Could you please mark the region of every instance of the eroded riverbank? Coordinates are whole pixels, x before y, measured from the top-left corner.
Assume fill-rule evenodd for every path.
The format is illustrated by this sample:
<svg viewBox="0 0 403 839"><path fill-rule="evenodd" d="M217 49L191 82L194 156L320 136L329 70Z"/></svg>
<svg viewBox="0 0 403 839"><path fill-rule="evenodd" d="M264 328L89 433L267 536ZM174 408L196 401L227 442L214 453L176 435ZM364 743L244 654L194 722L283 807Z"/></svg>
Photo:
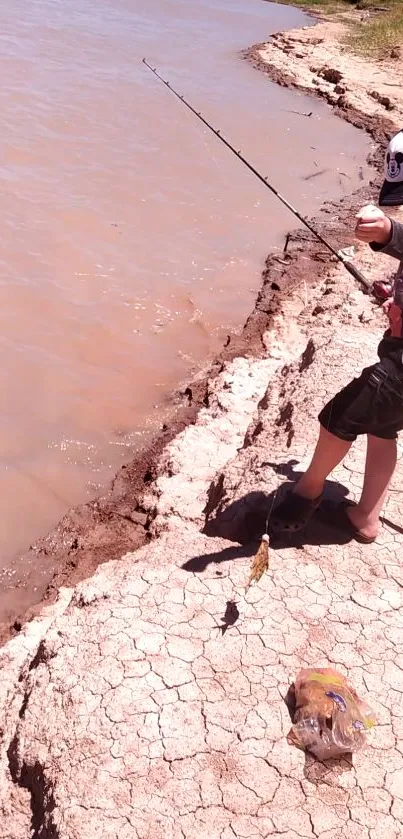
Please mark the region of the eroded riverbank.
<svg viewBox="0 0 403 839"><path fill-rule="evenodd" d="M241 335L231 339L207 377L189 385L177 407L178 435L172 425L145 459L119 472L111 494L90 507L68 516L54 534L35 548L31 560L56 551L61 578L54 577L51 589L74 582L101 559L119 558L100 567L88 581L62 590L40 616L24 626L0 653L0 788L0 839L31 839L31 835L65 839L193 839L268 839L399 839L403 817L401 723L403 603L401 469L396 470L378 543L363 547L334 529L312 521L301 541L271 546L269 570L255 587L245 591L252 556L274 496L305 467L316 438L316 413L336 388L373 359L385 321L382 311L311 236L300 230L289 238L286 252L268 256L260 295ZM379 719L366 751L324 764L290 747L285 739L291 723L284 698L300 667L330 665L345 673ZM377 196L381 174L372 183L337 203L327 203L317 225L336 247L351 246L355 209ZM361 441L332 476L326 493L355 499L362 479L364 447ZM353 262L370 280L390 271L392 261L358 246ZM238 616L226 627L224 616L229 602L236 602ZM390 126L375 124L379 134L378 161ZM134 539L144 547L120 556Z"/></svg>
<svg viewBox="0 0 403 839"><path fill-rule="evenodd" d="M60 591L55 603L29 624L1 651L0 718L0 838L31 839L33 833L58 839L88 839L96 833L103 839L212 839L279 836L289 839L398 839L403 816L400 696L403 689L400 648L403 621L400 474L396 472L379 541L369 547L356 544L335 529L312 522L301 541L271 547L269 570L255 587L245 592L252 557L274 495L303 469L316 437L316 412L336 387L373 358L385 317L356 286L341 266L332 264L316 245L296 238L286 259L269 259L266 283L275 284L273 303L261 296L252 319L260 320L261 345L255 356L235 356L208 385L205 402L195 421L166 446L142 504L150 517L152 541L141 549L100 567L90 581ZM290 746L285 739L291 723L284 698L300 667L330 665L346 673L379 718L365 751L324 765ZM360 443L333 476L326 491L337 497L356 496L363 468L365 448ZM351 226L351 206L329 208L338 218L337 244L344 245ZM359 269L368 273L376 267L363 250L356 259ZM224 615L229 602L237 603L237 620L226 627Z"/></svg>
<svg viewBox="0 0 403 839"><path fill-rule="evenodd" d="M14 624L17 629L21 622L20 616L28 606L39 602L47 589L54 591L61 583L72 582L91 573L99 562L122 555L125 551L143 543L147 533L148 521L141 510L141 496L147 489L160 453L167 441L185 424L193 419L199 407L203 406L209 373L205 373L190 387L192 394L184 384L183 395L177 394L168 405L162 399L150 419L150 424L158 428L158 417L163 413L164 430L156 435L146 448L141 448L132 463L118 473L111 490L104 497L74 510L68 514L47 538L36 540L28 553L20 552L10 563L4 549L0 577L0 622L5 626ZM233 72L224 74L220 89L223 96L231 78L231 102L238 90L237 96L236 125L225 119L221 108L219 115L221 125L242 143L243 150L259 165L277 182L279 162L284 158L286 163L281 174L281 188L303 213L313 206L319 206L327 194L347 194L352 183L360 184L360 177L367 177L369 170L364 161L371 144L365 140L363 158L357 157L357 148L361 143L360 135L338 120L333 123L333 116L321 102L315 107L308 99L302 100L271 85L242 63L235 52L232 58ZM108 376L101 375L96 354L98 347L104 360L108 355L107 343L96 340L95 356L91 349L91 367L85 364L84 379L90 371L91 388L95 377L99 383L102 406L96 411L97 400L89 397L83 384L79 388L80 396L90 401L90 412L95 413L104 433L110 413L114 411L113 454L118 459L108 463L104 452L101 459L104 467L112 473L130 444L132 429L126 420L140 400L136 374L142 375L142 359L150 366L151 346L142 352L129 326L133 289L124 301L114 280L115 293L113 307L108 312L108 320L119 333L117 342L112 340L112 355L108 362ZM286 231L290 216L274 197L255 191L260 188L245 170L212 138L211 143L180 109L177 114L178 124L193 137L197 136L201 143L202 157L198 164L208 167L224 179L222 185L214 175L214 188L222 193L236 216L236 225L246 237L246 229L253 229L253 248L257 247L257 233L261 230L262 238L258 253L263 253L268 241L282 245L283 233L276 238L278 230ZM41 529L35 513L47 483L46 474L29 472L29 495L4 490L3 520L15 546L24 544L24 534L29 533L31 541ZM63 442L67 428L63 424L63 437L56 452L52 429L47 429L47 459L57 457L66 460L70 478L79 470L78 481L83 477L81 466L96 469L99 482L106 472L99 471L98 454L91 455L84 445L79 451L74 443L75 433L67 434L70 444ZM227 327L233 332L235 319L239 324L249 310L255 292L251 288L252 277L248 263L242 265L241 275L234 265L228 275L231 291L226 308L232 321ZM253 353L261 348L260 313L250 320L245 339L232 336L223 356L224 360L238 353ZM204 335L203 340L217 340L211 333L212 321L206 314L207 302L195 297L193 301L198 312L190 317L189 329ZM227 253L232 244L226 227L233 229L229 214L225 212L225 225L217 209L214 213L214 241L211 246L216 253L216 239ZM74 309L88 314L94 307L78 305L82 297L91 299L91 278L74 280ZM208 289L208 272L203 274L201 285L208 296L208 307L213 305L223 292L216 275L214 282L214 296ZM119 244L119 255L124 251L126 239L119 226L111 232L113 248ZM239 197L245 213L252 200L253 208L246 222L230 195L240 187ZM166 91L157 91L151 79L150 95L176 112L176 103L165 103ZM22 478L23 468L14 470L12 459L7 461L4 474L5 479ZM246 110L249 115L247 130L238 117L238 109L244 107L245 87L250 93ZM164 320L154 346L162 346L166 336L171 335L171 327ZM268 281L261 294L269 313L272 305L271 297L273 290ZM48 381L47 401L52 396L52 418L59 402L51 381ZM180 342L190 351L194 345L186 329L180 329ZM313 120L302 120L297 110L300 105L313 111ZM162 388L163 370L154 358L154 374ZM124 308L125 321L119 327L119 315L114 307L120 300ZM256 108L256 122L251 121L252 94L260 104ZM86 413L81 403L74 402L79 423ZM46 512L46 522L59 519L51 505ZM123 347L122 342L128 342L123 358L118 361L116 346ZM159 227L159 249L163 251L164 220ZM108 381L120 392L110 402ZM265 138L270 129L270 155L268 160ZM198 183L192 173L191 202ZM209 107L209 115L214 119L214 105L218 91ZM36 396L38 410L49 403ZM123 371L125 380L115 374L115 364ZM65 369L58 380L57 388L63 387ZM58 327L66 342L67 337L61 320ZM285 20L294 21L292 10L287 10ZM207 242L211 218L205 218ZM211 370L218 370L222 362L221 355ZM226 172L231 182L231 191L225 183ZM101 278L99 282L110 286L110 279ZM20 386L19 376L8 378ZM241 2L237 7L242 20L243 8ZM350 142L353 148L345 155L344 150ZM178 218L177 230L182 231L184 226ZM224 71L228 58L220 58ZM63 480L61 498L68 484ZM241 293L246 284L248 288L247 297ZM181 368L182 376L187 367L186 360ZM184 178L190 190L190 175ZM220 335L225 334L222 317ZM90 335L94 335L90 321L88 327ZM175 176L178 180L181 172L176 168ZM53 476L58 472L48 464ZM68 509L67 500L60 509ZM182 248L181 252L185 265L186 257ZM178 301L178 318L182 317ZM169 153L168 146L164 151L165 158ZM21 416L27 416L27 411L21 410ZM211 267L207 261L202 269ZM41 333L49 340L45 329ZM146 268L151 272L152 262ZM208 83L203 75L203 85ZM333 141L324 140L329 135Z"/></svg>
<svg viewBox="0 0 403 839"><path fill-rule="evenodd" d="M2 364L0 370L0 587L21 564L17 559L29 544L53 527L69 508L101 494L119 467L147 444L165 421L165 397L218 354L228 331L238 331L253 307L260 283L264 254L282 243L291 222L287 211L262 193L254 178L154 79L141 62L144 54L257 165L276 178L282 160L281 187L310 216L328 195L342 196L352 183L359 185L360 170L369 148L368 138L333 116L323 102L306 103L315 115L300 131L299 94L273 85L238 58L241 48L278 28L290 28L309 20L301 11L254 0L108 0L17 0L0 8L0 28L3 33L3 128L0 144L3 166L0 175L3 199L2 260L0 271L0 337ZM323 171L320 178L308 178L317 167ZM340 180L335 170L338 166L345 174Z"/></svg>
<svg viewBox="0 0 403 839"><path fill-rule="evenodd" d="M314 28L308 27L274 34L268 42L257 44L245 51L244 57L260 70L267 74L270 79L283 86L296 88L301 91L325 99L340 116L359 128L369 132L380 143L384 142L385 137L400 129L403 122L403 71L398 48L387 58L369 60L354 54L344 43L351 21L358 23L362 17L362 11L351 11L328 18L320 19Z"/></svg>

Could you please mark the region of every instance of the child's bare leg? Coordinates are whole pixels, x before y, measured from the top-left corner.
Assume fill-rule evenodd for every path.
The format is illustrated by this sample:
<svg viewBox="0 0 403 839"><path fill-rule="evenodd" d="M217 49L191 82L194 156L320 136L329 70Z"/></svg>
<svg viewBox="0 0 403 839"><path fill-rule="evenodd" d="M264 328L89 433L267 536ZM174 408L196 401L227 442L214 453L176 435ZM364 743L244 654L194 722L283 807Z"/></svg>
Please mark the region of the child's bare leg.
<svg viewBox="0 0 403 839"><path fill-rule="evenodd" d="M275 508L271 521L274 531L297 532L304 528L320 503L326 479L330 473L343 459L351 447L351 442L343 440L330 433L321 424L319 437L313 457L307 470L294 487L292 492Z"/></svg>
<svg viewBox="0 0 403 839"><path fill-rule="evenodd" d="M357 506L348 508L347 514L357 529L364 535L373 538L379 533L379 519L390 482L396 466L397 458L397 445L395 439L384 439L368 435L367 442L367 454L363 487L361 497Z"/></svg>
<svg viewBox="0 0 403 839"><path fill-rule="evenodd" d="M299 495L305 498L314 500L322 494L325 482L328 476L333 470L346 456L352 444L351 442L342 439L329 432L322 426L320 426L320 435L310 464L307 470L294 487L294 492Z"/></svg>

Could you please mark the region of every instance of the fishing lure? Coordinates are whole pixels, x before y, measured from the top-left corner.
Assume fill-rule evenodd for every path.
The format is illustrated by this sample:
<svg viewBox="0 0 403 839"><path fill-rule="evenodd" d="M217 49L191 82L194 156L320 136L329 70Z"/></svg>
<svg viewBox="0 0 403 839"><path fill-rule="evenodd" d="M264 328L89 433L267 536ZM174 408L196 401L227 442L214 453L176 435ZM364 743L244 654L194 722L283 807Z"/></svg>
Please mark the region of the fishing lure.
<svg viewBox="0 0 403 839"><path fill-rule="evenodd" d="M247 591L253 582L258 582L269 567L269 537L267 533L262 536L261 543L257 552L253 558L248 582L246 586Z"/></svg>

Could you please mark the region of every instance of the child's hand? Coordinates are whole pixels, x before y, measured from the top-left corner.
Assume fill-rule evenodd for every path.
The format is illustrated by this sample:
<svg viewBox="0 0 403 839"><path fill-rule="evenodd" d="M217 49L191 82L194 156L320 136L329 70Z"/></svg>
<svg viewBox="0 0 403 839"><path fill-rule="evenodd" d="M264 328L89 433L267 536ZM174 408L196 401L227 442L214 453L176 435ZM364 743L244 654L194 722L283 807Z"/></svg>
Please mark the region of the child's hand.
<svg viewBox="0 0 403 839"><path fill-rule="evenodd" d="M363 242L369 243L373 242L386 245L390 238L392 225L390 219L378 208L373 205L367 205L358 212L355 233L356 238Z"/></svg>

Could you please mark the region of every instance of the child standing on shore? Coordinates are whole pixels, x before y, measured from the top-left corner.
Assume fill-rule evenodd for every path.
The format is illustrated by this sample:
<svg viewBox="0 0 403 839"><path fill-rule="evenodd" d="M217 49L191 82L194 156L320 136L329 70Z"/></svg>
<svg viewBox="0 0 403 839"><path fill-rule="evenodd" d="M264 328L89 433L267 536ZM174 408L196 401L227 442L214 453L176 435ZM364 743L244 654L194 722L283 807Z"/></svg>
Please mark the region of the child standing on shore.
<svg viewBox="0 0 403 839"><path fill-rule="evenodd" d="M335 523L363 543L373 542L378 535L380 514L397 461L397 433L403 429L403 224L385 215L381 209L370 206L358 212L355 234L360 241L368 243L373 250L383 252L401 261L393 283L392 296L387 305L389 326L378 348L379 362L363 370L361 376L351 382L332 399L319 414L320 432L313 458L306 472L283 501L274 511L271 522L273 530L280 532L296 532L303 529L321 503L325 481L334 468L344 459L358 435L367 434L367 452L364 479L361 497L356 505L350 501L344 501L335 509ZM392 207L403 205L403 130L390 142L385 159L385 179L380 195L380 204Z"/></svg>

